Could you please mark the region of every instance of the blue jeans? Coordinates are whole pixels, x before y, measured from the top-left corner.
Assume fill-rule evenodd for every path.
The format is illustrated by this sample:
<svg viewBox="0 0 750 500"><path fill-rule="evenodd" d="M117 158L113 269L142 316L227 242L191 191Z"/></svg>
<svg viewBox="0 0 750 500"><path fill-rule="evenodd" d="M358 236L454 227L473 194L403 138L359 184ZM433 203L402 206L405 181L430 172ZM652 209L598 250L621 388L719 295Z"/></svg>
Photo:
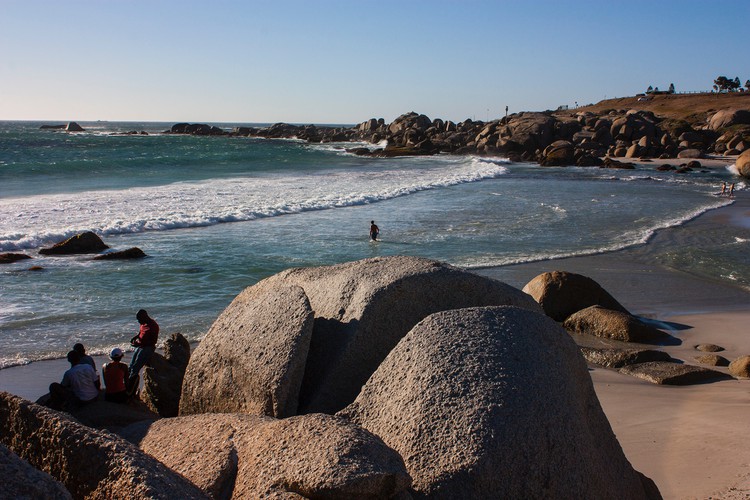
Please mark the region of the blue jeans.
<svg viewBox="0 0 750 500"><path fill-rule="evenodd" d="M131 382L136 379L140 371L144 365L147 365L151 357L155 351L155 347L149 346L144 346L142 347L137 347L134 352L133 357L129 366L129 381Z"/></svg>

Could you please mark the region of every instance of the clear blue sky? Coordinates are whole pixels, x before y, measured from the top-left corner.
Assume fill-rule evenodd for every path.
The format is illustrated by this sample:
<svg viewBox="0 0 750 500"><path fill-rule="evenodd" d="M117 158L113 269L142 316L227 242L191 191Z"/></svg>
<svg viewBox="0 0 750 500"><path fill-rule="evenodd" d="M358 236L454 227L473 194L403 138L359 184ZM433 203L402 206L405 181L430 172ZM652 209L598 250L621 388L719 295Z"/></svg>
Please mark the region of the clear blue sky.
<svg viewBox="0 0 750 500"><path fill-rule="evenodd" d="M649 84L665 89L673 82L679 91L709 89L717 75L750 79L749 30L750 0L550 1L421 1L415 0L343 1L95 0L0 0L0 119L239 122L356 123L378 116L390 121L408 110L457 121L467 118L485 119L503 116L506 104L512 111L553 109L562 104L583 104L642 92Z"/></svg>

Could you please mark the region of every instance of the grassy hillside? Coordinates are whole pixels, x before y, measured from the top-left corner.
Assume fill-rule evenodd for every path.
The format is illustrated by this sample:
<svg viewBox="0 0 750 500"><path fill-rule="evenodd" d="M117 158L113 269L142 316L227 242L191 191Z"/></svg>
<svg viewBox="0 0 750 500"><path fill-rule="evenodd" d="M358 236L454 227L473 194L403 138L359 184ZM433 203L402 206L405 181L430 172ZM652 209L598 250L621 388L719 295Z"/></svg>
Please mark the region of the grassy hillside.
<svg viewBox="0 0 750 500"><path fill-rule="evenodd" d="M725 94L685 94L661 95L649 96L649 100L639 102L638 97L627 97L604 100L592 105L580 107L574 110L559 113L568 115L572 112L588 111L599 114L606 110L628 110L632 109L652 111L656 116L689 121L691 125L700 127L705 124L708 118L718 110L734 108L750 110L750 92L736 92Z"/></svg>

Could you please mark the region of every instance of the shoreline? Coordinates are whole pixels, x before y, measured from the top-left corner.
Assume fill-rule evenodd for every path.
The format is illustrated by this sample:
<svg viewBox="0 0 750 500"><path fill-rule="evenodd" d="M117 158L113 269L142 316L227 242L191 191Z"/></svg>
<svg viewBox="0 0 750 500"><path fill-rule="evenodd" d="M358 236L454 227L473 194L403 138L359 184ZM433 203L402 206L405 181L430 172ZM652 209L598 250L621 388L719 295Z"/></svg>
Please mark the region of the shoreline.
<svg viewBox="0 0 750 500"><path fill-rule="evenodd" d="M750 463L750 450L740 442L746 430L748 405L750 401L750 380L730 380L687 386L657 386L609 369L590 367L590 374L601 405L628 459L636 469L655 481L664 498L747 498L750 494L750 475L745 464ZM750 353L750 338L746 334L746 326L750 321L750 290L719 280L691 274L653 262L654 252L668 251L676 235L686 226L709 227L716 224L727 224L745 228L750 220L750 196L741 190L735 197L735 203L705 212L682 225L659 230L645 244L605 253L539 261L475 270L479 274L491 276L519 289L541 272L564 270L590 276L634 314L680 327L668 332L681 340L681 345L661 347L673 357L689 364L699 364L693 358L699 354L692 346L702 343L715 343L727 349L720 354L731 360ZM48 383L59 380L69 364L64 359L37 361L0 370L0 389L34 401L47 392ZM107 360L105 356L94 356L98 368ZM126 353L126 364L133 353Z"/></svg>

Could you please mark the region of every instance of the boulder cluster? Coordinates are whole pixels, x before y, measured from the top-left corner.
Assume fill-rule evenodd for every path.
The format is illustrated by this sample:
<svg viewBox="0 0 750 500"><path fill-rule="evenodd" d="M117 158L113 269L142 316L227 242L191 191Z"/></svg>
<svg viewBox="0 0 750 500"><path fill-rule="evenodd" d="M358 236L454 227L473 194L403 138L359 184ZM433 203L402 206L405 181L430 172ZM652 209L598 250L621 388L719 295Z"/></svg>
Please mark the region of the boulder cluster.
<svg viewBox="0 0 750 500"><path fill-rule="evenodd" d="M381 118L372 118L353 127L301 126L279 123L264 128L238 127L229 132L203 124L177 124L167 133L203 135L219 135L273 138L294 138L311 142L370 142L378 147L354 147L348 151L358 155L386 157L445 153L460 154L503 155L515 161L537 162L543 166L586 166L621 167L618 162L607 163L601 158L701 158L708 154L738 155L750 148L750 112L743 110L721 110L712 115L706 124L698 125L682 120L660 118L651 111L614 109L597 113L523 112L486 122L468 119L457 123L447 120L433 119L415 112L403 114L390 123Z"/></svg>
<svg viewBox="0 0 750 500"><path fill-rule="evenodd" d="M630 313L613 297L592 279L582 275L561 271L542 273L530 281L523 289L541 305L547 315L559 322L572 336L587 361L593 365L618 369L621 373L631 375L656 384L683 385L726 379L732 376L739 378L747 377L748 356L743 356L731 363L719 355L697 356L692 360L702 365L719 366L729 366L728 373L686 363L682 360L673 359L669 354L654 347L679 344L679 340ZM724 350L720 346L698 345L694 349L705 352L714 352Z"/></svg>
<svg viewBox="0 0 750 500"><path fill-rule="evenodd" d="M128 425L92 428L69 416L0 392L0 447L3 470L19 470L38 481L51 498L137 498L604 498L660 499L656 485L629 464L599 404L584 358L568 333L531 296L506 284L434 261L413 257L384 257L324 267L291 269L246 288L222 313L193 354L178 336L169 337L170 346L149 370L184 373L159 384L170 389L147 399L160 401L161 413ZM167 402L181 385L177 415ZM162 374L146 374L147 386Z"/></svg>

